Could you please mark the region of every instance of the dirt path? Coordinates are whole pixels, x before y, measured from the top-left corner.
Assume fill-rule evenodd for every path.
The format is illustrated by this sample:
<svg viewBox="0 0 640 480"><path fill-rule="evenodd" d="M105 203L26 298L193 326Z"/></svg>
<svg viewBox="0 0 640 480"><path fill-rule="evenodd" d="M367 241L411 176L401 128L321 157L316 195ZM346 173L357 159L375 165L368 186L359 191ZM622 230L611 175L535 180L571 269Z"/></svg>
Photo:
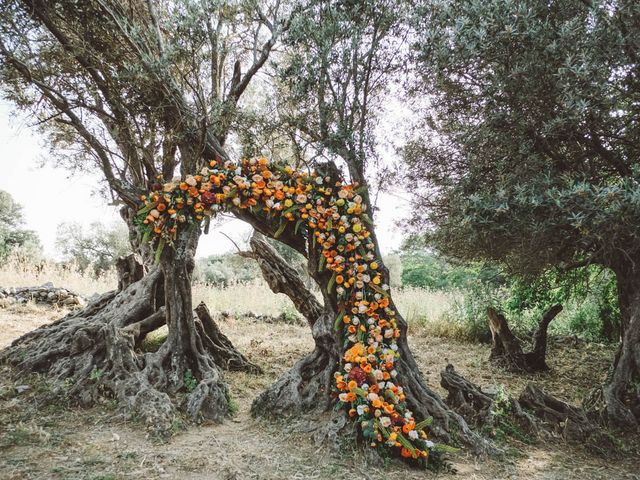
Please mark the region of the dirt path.
<svg viewBox="0 0 640 480"><path fill-rule="evenodd" d="M235 417L221 425L186 426L176 418L174 436L165 442L149 437L140 426L120 419L111 403L85 410L46 401L54 395L45 382L34 376L10 380L8 369L0 370L0 479L215 479L422 479L427 478L450 479L640 479L640 451L637 443L625 442L615 458L595 456L579 447L556 442L531 446L514 441L504 445L506 453L502 459L481 460L462 453L452 458L458 474L436 474L412 470L401 464L393 463L384 468L367 465L363 457L348 444L339 454L316 446L308 433L294 433L291 425L269 421L258 421L250 417L249 408L253 397L311 347L309 331L302 327L231 320L220 326L244 353L265 368L265 375L226 374L239 409ZM606 370L612 349L603 346L565 343L552 345L550 356L553 371L549 374L525 378L510 375L493 368L487 362L488 348L440 339L414 336L410 340L430 384L438 389L439 371L449 360L461 372L482 385L504 385L516 394L527 382L534 379L552 393L575 402ZM0 346L6 345L18 335L62 314L28 306L0 309ZM30 390L17 394L15 386L30 384ZM567 383L577 390L565 391Z"/></svg>

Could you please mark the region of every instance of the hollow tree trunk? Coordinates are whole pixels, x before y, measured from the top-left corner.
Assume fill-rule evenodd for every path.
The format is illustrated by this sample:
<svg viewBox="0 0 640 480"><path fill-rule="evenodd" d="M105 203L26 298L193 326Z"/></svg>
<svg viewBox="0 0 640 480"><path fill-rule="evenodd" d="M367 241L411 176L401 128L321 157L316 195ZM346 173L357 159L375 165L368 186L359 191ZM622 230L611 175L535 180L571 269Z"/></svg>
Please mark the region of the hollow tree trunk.
<svg viewBox="0 0 640 480"><path fill-rule="evenodd" d="M612 425L624 429L637 429L640 425L640 267L637 263L625 258L624 261L612 266L617 278L619 304L621 313L622 341L614 359L607 378L602 386L594 390L584 402L584 406L587 410L596 411L605 417Z"/></svg>
<svg viewBox="0 0 640 480"><path fill-rule="evenodd" d="M487 308L487 314L492 337L492 346L490 360L511 371L521 371L532 372L545 371L550 369L546 363L547 337L549 323L562 311L562 305L555 305L543 314L533 335L532 341L533 347L530 352L524 353L519 339L512 333L504 316L491 307Z"/></svg>

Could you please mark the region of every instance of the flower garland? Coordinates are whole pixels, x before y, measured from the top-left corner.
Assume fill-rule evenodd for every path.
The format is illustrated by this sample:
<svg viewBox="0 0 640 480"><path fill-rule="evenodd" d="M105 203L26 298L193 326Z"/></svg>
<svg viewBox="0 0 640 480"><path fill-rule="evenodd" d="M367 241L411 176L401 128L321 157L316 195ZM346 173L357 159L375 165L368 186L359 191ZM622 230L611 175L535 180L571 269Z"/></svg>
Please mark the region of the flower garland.
<svg viewBox="0 0 640 480"><path fill-rule="evenodd" d="M320 251L318 270L328 269L333 274L327 286L328 294L335 288L340 310L336 322L336 329L344 328L344 355L340 371L336 372L334 390L339 406L348 409L348 414L359 422L363 436L371 447L381 447L424 464L434 444L427 437L425 430L431 419L417 423L408 409L403 388L396 380L395 362L399 355L397 341L401 334L395 319L396 311L390 307L389 287L384 281L369 227L371 220L366 213L367 207L355 185L331 184L331 179L315 172L307 173L293 170L290 166L269 165L267 158L244 160L241 165L213 161L198 174L167 183L154 185L150 194L142 197L144 205L138 212L137 221L147 240L158 238L157 259L166 244L172 245L182 224L204 224L207 231L210 218L219 212L231 209L248 209L257 214L280 218L280 226L274 236L279 236L289 224L295 224L295 232L306 236L311 230L313 246Z"/></svg>

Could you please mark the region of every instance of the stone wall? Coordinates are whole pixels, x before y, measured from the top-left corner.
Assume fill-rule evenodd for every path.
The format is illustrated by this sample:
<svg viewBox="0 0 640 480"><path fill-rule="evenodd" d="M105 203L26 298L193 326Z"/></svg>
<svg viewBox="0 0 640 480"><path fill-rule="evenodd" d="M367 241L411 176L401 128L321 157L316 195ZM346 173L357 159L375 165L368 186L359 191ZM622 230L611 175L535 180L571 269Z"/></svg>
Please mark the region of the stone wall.
<svg viewBox="0 0 640 480"><path fill-rule="evenodd" d="M65 288L55 287L50 281L41 286L31 287L0 287L0 298L10 302L21 303L26 303L30 301L40 304L45 304L69 307L71 308L85 305L85 301L83 297Z"/></svg>

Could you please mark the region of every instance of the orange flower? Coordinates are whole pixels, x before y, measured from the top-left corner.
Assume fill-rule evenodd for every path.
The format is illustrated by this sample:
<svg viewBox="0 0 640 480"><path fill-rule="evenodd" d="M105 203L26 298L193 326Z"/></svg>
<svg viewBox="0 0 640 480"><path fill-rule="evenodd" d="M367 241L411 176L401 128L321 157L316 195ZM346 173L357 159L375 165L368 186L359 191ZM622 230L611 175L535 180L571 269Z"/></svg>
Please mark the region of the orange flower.
<svg viewBox="0 0 640 480"><path fill-rule="evenodd" d="M412 421L408 421L410 422L405 423L402 428L403 432L407 434L414 429L415 425L416 424Z"/></svg>
<svg viewBox="0 0 640 480"><path fill-rule="evenodd" d="M338 284L342 284L344 281L344 277L341 275L337 275L335 279L336 283Z"/></svg>
<svg viewBox="0 0 640 480"><path fill-rule="evenodd" d="M407 458L411 457L412 455L412 454L411 450L408 449L403 447L401 451L401 456Z"/></svg>
<svg viewBox="0 0 640 480"><path fill-rule="evenodd" d="M166 205L163 203L159 203L156 207L157 210L161 212L165 210L166 209Z"/></svg>
<svg viewBox="0 0 640 480"><path fill-rule="evenodd" d="M347 398L346 396L347 402L352 402L356 400L356 395L354 392L351 392L347 393Z"/></svg>

